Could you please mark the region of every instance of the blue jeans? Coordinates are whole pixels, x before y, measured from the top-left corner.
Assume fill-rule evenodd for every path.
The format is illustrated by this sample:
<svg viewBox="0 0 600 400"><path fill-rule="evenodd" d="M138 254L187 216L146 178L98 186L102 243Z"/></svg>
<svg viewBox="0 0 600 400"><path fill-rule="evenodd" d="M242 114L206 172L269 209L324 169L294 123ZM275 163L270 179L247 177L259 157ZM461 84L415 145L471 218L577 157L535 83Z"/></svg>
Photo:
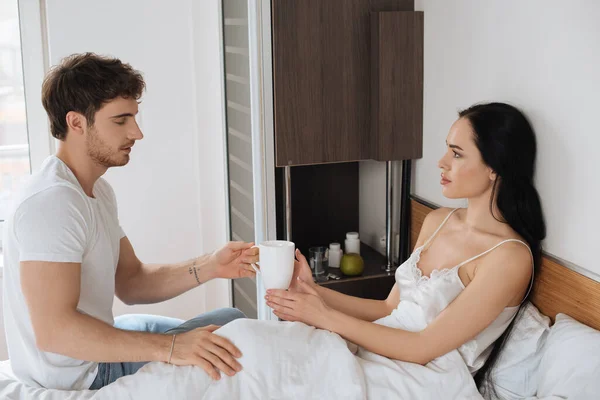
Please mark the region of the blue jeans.
<svg viewBox="0 0 600 400"><path fill-rule="evenodd" d="M140 314L132 314L120 316L115 319L114 326L119 329L137 331L142 331L154 333L173 334L178 334L209 325L217 325L221 326L236 319L246 317L242 312L234 308L223 308L200 315L190 320L186 321L174 318L160 316ZM97 390L115 381L119 378L124 376L134 374L149 361L143 362L99 363L97 376L90 387L91 390Z"/></svg>

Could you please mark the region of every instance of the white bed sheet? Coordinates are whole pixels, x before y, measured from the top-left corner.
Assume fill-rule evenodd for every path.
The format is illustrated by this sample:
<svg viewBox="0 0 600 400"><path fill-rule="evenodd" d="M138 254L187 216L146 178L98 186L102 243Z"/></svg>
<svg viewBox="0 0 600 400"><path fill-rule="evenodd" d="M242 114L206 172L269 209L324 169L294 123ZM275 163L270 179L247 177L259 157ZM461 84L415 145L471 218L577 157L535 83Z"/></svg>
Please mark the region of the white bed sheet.
<svg viewBox="0 0 600 400"><path fill-rule="evenodd" d="M94 391L74 391L68 392L66 391L31 388L20 382L15 378L10 365L10 361L0 361L0 399L13 400L30 400L34 399L55 400L84 400L91 399L95 393Z"/></svg>
<svg viewBox="0 0 600 400"><path fill-rule="evenodd" d="M12 372L9 361L1 361L0 366L0 400L102 400L139 399L149 400L158 399L201 399L205 384L208 379L201 369L194 367L176 367L161 363L151 363L144 367L134 375L121 378L112 384L96 391L89 390L75 391L56 390L30 387L18 381Z"/></svg>
<svg viewBox="0 0 600 400"><path fill-rule="evenodd" d="M205 400L306 399L382 400L389 399L482 399L462 359L456 350L431 362L425 366L391 360L361 349L356 356L349 351L345 341L336 334L297 323L282 323L240 319L221 327L217 333L230 339L244 354L240 361L244 369L233 377L224 377L219 381L212 381L199 367L177 367L162 363L150 363L131 376L124 377L98 391L63 391L29 388L15 380L8 362L0 363L0 399L21 400L38 399L43 400L134 399L201 399Z"/></svg>

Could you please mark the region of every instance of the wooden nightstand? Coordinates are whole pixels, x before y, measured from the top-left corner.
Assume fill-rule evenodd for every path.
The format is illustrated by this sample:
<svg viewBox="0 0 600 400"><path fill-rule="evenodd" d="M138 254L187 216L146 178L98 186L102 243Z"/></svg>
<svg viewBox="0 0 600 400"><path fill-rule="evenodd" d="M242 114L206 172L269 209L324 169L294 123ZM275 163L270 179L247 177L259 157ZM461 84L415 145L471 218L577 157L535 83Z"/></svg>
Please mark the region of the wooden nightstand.
<svg viewBox="0 0 600 400"><path fill-rule="evenodd" d="M385 272L380 268L385 264L386 258L382 255L367 245L361 242L361 254L365 263L364 273L360 276L352 277L347 277L342 275L340 270L336 268L331 268L328 272L334 272L342 276L340 280L329 279L328 281L319 283L320 285L345 294L357 297L381 300L386 299L395 282L394 272L390 273Z"/></svg>

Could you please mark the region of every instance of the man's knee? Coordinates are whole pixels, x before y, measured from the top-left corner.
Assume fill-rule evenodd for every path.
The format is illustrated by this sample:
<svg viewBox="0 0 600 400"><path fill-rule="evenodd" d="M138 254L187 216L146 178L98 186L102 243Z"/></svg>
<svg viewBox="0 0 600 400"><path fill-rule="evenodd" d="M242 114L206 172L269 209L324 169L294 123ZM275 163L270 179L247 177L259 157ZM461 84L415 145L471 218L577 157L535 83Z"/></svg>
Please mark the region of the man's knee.
<svg viewBox="0 0 600 400"><path fill-rule="evenodd" d="M214 310L196 317L183 323L177 327L164 332L170 334L177 334L189 331L198 328L205 327L209 325L215 325L222 326L237 319L246 318L245 314L239 310L234 308L223 308Z"/></svg>
<svg viewBox="0 0 600 400"><path fill-rule="evenodd" d="M203 321L208 324L218 325L221 326L226 324L237 319L243 318L247 318L245 314L236 308L220 308L201 315L196 318L197 319Z"/></svg>
<svg viewBox="0 0 600 400"><path fill-rule="evenodd" d="M127 314L125 315L117 316L114 320L114 327L119 329L133 331L149 331L150 329L151 322L145 315L137 314Z"/></svg>
<svg viewBox="0 0 600 400"><path fill-rule="evenodd" d="M247 317L243 312L236 308L222 308L222 309L215 310L222 315L222 317L230 322L237 319L243 318L247 318Z"/></svg>
<svg viewBox="0 0 600 400"><path fill-rule="evenodd" d="M126 314L115 318L114 325L117 328L125 330L156 333L162 333L183 323L183 320L175 318L154 315L140 314Z"/></svg>
<svg viewBox="0 0 600 400"><path fill-rule="evenodd" d="M220 308L209 312L203 315L207 316L211 316L214 320L218 321L215 325L224 325L228 323L237 319L244 318L248 318L245 314L236 308L230 307L226 307L224 308Z"/></svg>

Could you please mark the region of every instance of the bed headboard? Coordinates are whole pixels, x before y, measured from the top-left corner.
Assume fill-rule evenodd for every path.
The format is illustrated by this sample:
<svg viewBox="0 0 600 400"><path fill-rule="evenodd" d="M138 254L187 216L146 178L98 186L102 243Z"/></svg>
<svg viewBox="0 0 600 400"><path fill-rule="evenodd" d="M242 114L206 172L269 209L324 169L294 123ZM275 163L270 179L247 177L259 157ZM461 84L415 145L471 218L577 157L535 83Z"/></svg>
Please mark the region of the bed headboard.
<svg viewBox="0 0 600 400"><path fill-rule="evenodd" d="M541 268L535 279L531 302L544 314L550 317L553 322L557 313L564 313L593 328L600 330L600 283L576 272L544 255ZM410 235L411 249L414 248L423 222L426 215L436 207L413 197L411 201Z"/></svg>

